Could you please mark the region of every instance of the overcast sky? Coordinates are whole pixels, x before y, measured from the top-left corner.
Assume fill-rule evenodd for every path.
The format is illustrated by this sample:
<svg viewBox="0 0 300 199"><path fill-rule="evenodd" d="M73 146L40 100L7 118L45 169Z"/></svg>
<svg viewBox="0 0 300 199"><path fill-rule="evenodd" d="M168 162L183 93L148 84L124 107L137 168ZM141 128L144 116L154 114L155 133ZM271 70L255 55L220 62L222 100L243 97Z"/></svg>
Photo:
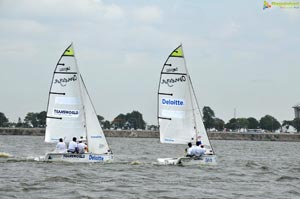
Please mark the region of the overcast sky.
<svg viewBox="0 0 300 199"><path fill-rule="evenodd" d="M46 110L49 88L56 63L67 46L73 42L79 67L97 112L110 121L120 113L126 113L136 110L142 113L147 124L157 124L157 93L159 77L162 66L170 52L182 42L187 64L200 106L210 106L218 117L226 122L233 117L235 107L237 117L253 117L259 119L267 114L272 115L280 121L293 119L294 115L292 106L300 102L299 76L300 72L300 9L283 9L274 7L263 10L263 0L235 1L163 0L110 1L90 0L0 0L0 110L12 121L17 121L19 116L23 119L28 112L38 112Z"/></svg>

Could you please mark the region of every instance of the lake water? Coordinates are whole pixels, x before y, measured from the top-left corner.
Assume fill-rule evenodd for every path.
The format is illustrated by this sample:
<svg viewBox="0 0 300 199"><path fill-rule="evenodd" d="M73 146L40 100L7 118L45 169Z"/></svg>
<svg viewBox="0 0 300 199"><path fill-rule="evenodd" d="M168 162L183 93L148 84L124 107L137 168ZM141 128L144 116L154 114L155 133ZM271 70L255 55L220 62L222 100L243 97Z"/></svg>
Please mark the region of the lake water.
<svg viewBox="0 0 300 199"><path fill-rule="evenodd" d="M9 158L0 158L0 198L135 198L246 198L300 198L300 143L241 141L231 141L211 140L212 144L217 155L218 164L214 166L188 167L178 166L158 166L154 164L156 158L169 157L176 157L183 154L185 146L177 145L160 144L158 139L146 138L107 138L115 156L114 164L96 164L47 163L33 160L54 149L54 145L44 144L43 137L35 136L0 136L0 152L9 153L15 157Z"/></svg>

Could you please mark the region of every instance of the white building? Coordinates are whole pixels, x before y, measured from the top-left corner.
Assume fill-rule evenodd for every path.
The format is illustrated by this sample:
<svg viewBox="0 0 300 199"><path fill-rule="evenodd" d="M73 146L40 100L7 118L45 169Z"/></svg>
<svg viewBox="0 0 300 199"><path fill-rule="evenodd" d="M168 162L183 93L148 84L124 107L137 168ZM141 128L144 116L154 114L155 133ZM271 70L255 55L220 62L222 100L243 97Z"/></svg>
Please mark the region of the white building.
<svg viewBox="0 0 300 199"><path fill-rule="evenodd" d="M293 105L295 116L295 118L300 118L300 103L298 105L297 103L294 107Z"/></svg>

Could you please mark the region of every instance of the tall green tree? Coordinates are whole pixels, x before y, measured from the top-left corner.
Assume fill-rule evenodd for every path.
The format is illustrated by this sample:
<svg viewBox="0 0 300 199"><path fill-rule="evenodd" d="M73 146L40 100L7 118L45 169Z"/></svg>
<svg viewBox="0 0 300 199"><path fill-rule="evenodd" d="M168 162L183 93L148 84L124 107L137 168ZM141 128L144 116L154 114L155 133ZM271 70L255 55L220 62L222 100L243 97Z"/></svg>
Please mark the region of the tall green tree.
<svg viewBox="0 0 300 199"><path fill-rule="evenodd" d="M124 114L120 114L115 118L114 119L111 123L113 128L117 129L118 128L123 128L126 122L126 116Z"/></svg>
<svg viewBox="0 0 300 199"><path fill-rule="evenodd" d="M233 119L230 119L228 123L226 123L225 127L228 129L232 130L233 131L234 131L238 129L237 120L236 118L231 118Z"/></svg>
<svg viewBox="0 0 300 199"><path fill-rule="evenodd" d="M111 123L107 120L103 122L102 125L103 129L110 129L111 127Z"/></svg>
<svg viewBox="0 0 300 199"><path fill-rule="evenodd" d="M139 129L145 129L146 125L146 123L143 119L143 118L142 114L137 111L132 111L131 113L127 113L126 116L126 117L128 124L132 127L130 128Z"/></svg>
<svg viewBox="0 0 300 199"><path fill-rule="evenodd" d="M274 131L280 128L281 126L279 122L272 116L268 115L265 116L260 119L260 123L259 126L263 129L268 130L273 132Z"/></svg>
<svg viewBox="0 0 300 199"><path fill-rule="evenodd" d="M28 113L27 114L24 119L24 121L28 126L33 127L37 127L38 123L37 118L37 113L30 112Z"/></svg>
<svg viewBox="0 0 300 199"><path fill-rule="evenodd" d="M292 126L297 129L297 132L300 132L300 118L295 118L292 122Z"/></svg>
<svg viewBox="0 0 300 199"><path fill-rule="evenodd" d="M239 129L247 129L249 124L248 120L245 118L237 118L236 122L238 130Z"/></svg>
<svg viewBox="0 0 300 199"><path fill-rule="evenodd" d="M46 111L43 111L39 113L35 113L31 112L27 113L27 114L24 119L25 125L25 126L34 127L32 128L41 127L45 127L46 125L46 113L47 115Z"/></svg>
<svg viewBox="0 0 300 199"><path fill-rule="evenodd" d="M111 126L115 128L130 129L132 128L137 129L145 129L146 125L146 123L143 119L143 118L142 114L137 111L133 111L130 113L125 114L127 115L121 114L120 114L112 121Z"/></svg>
<svg viewBox="0 0 300 199"><path fill-rule="evenodd" d="M46 127L46 122L47 112L45 111L41 111L41 112L37 114L38 127Z"/></svg>
<svg viewBox="0 0 300 199"><path fill-rule="evenodd" d="M0 127L8 127L8 123L9 121L7 117L6 117L4 113L0 112Z"/></svg>
<svg viewBox="0 0 300 199"><path fill-rule="evenodd" d="M215 115L214 111L208 106L204 106L202 110L203 116L203 122L206 129L209 129L214 128L214 123L215 123L214 119Z"/></svg>
<svg viewBox="0 0 300 199"><path fill-rule="evenodd" d="M101 126L103 127L104 119L104 117L100 115L97 115L97 118Z"/></svg>
<svg viewBox="0 0 300 199"><path fill-rule="evenodd" d="M103 122L104 118L103 116L99 115L97 115L97 118L100 123Z"/></svg>
<svg viewBox="0 0 300 199"><path fill-rule="evenodd" d="M214 120L214 128L218 130L218 131L222 131L223 130L225 126L225 123L222 119L216 118Z"/></svg>
<svg viewBox="0 0 300 199"><path fill-rule="evenodd" d="M251 117L249 117L248 119L247 117L248 123L248 129L258 129L259 127L259 123L255 118Z"/></svg>

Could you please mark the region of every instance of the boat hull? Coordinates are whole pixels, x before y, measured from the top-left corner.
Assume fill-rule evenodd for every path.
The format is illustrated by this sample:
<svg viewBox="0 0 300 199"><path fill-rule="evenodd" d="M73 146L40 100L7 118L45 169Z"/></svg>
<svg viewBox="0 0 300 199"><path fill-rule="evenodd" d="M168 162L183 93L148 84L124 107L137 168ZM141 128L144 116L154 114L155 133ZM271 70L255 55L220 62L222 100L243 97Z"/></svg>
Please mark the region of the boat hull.
<svg viewBox="0 0 300 199"><path fill-rule="evenodd" d="M105 162L109 162L113 161L113 154L104 154L86 153L82 154L70 153L47 153L44 161L49 162L85 162L89 163L96 162L104 163Z"/></svg>
<svg viewBox="0 0 300 199"><path fill-rule="evenodd" d="M194 166L201 165L215 165L217 164L215 155L205 155L200 158L188 157L170 158L158 158L157 161L159 165L176 165L185 166L189 166L196 165Z"/></svg>

